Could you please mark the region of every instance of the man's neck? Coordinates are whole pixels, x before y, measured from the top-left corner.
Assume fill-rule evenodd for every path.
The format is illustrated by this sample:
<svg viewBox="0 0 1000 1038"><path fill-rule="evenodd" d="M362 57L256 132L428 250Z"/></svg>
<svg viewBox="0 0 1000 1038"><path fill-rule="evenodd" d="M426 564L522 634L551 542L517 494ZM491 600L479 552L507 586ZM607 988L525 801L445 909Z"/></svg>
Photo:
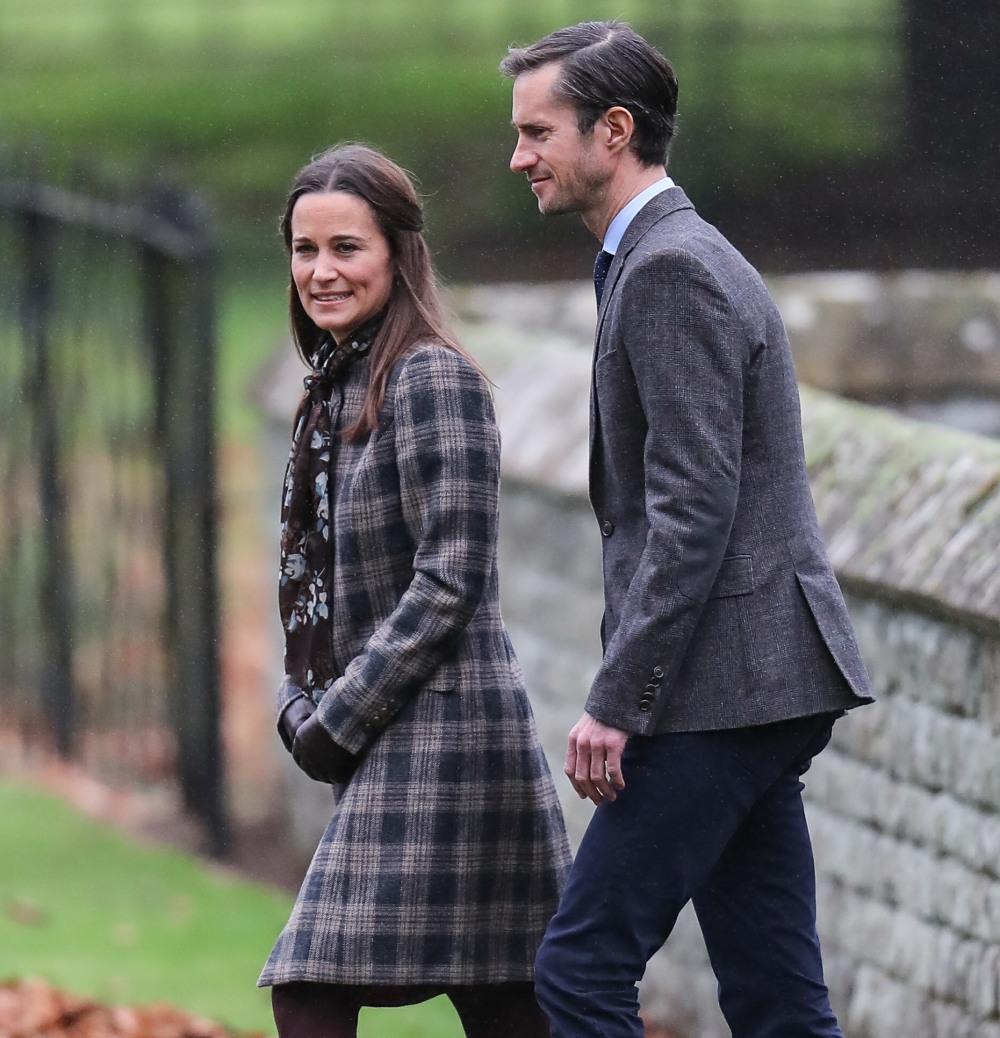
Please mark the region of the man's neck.
<svg viewBox="0 0 1000 1038"><path fill-rule="evenodd" d="M635 165L611 180L599 206L593 210L582 214L584 224L599 240L603 241L609 225L616 215L634 198L648 187L667 175L664 165L656 165L647 167Z"/></svg>

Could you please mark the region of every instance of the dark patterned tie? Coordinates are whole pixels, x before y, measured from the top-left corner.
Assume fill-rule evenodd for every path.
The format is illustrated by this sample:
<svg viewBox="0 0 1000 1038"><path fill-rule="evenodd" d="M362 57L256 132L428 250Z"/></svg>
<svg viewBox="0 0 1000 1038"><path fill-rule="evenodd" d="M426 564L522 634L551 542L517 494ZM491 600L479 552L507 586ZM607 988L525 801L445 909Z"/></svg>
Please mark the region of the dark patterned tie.
<svg viewBox="0 0 1000 1038"><path fill-rule="evenodd" d="M602 249L596 256L594 269L594 282L597 301L598 306L600 306L603 294L605 283L609 269L613 259L613 255Z"/></svg>

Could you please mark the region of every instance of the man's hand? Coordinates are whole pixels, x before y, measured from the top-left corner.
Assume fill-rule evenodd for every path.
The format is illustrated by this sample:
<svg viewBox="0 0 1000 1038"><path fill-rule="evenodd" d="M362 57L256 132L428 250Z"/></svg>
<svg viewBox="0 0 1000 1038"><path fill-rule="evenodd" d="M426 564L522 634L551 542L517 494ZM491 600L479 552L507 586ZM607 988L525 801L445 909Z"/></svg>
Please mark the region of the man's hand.
<svg viewBox="0 0 1000 1038"><path fill-rule="evenodd" d="M605 724L585 712L569 734L564 770L581 799L588 798L598 805L606 801L614 801L618 791L626 788L621 769L621 757L629 737L628 733Z"/></svg>

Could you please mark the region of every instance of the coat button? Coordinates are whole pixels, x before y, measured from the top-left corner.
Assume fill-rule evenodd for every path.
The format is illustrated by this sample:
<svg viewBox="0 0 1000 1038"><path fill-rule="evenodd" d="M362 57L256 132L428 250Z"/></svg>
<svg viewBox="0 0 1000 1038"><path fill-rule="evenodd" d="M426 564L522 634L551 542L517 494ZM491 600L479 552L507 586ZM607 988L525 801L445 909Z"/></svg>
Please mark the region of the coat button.
<svg viewBox="0 0 1000 1038"><path fill-rule="evenodd" d="M645 686L646 690L645 694L651 698L653 698L658 691L659 687L658 683L650 683Z"/></svg>
<svg viewBox="0 0 1000 1038"><path fill-rule="evenodd" d="M663 678L663 669L659 666L654 666L652 672L652 676L657 679Z"/></svg>
<svg viewBox="0 0 1000 1038"><path fill-rule="evenodd" d="M610 537L614 531L615 528L613 523L608 520L604 520L601 524L601 531L603 536Z"/></svg>
<svg viewBox="0 0 1000 1038"><path fill-rule="evenodd" d="M652 704L651 700L644 697L639 700L638 709L642 712L649 712L651 708Z"/></svg>

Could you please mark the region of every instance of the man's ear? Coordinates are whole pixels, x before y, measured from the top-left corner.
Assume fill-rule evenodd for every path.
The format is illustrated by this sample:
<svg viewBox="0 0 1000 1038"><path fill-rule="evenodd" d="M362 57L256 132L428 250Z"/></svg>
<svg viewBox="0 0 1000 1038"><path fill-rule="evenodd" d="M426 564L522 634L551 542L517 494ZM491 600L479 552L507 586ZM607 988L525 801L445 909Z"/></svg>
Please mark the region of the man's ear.
<svg viewBox="0 0 1000 1038"><path fill-rule="evenodd" d="M606 110L599 119L599 129L605 144L611 151L619 151L628 147L634 130L634 121L632 115L625 107L615 106Z"/></svg>

